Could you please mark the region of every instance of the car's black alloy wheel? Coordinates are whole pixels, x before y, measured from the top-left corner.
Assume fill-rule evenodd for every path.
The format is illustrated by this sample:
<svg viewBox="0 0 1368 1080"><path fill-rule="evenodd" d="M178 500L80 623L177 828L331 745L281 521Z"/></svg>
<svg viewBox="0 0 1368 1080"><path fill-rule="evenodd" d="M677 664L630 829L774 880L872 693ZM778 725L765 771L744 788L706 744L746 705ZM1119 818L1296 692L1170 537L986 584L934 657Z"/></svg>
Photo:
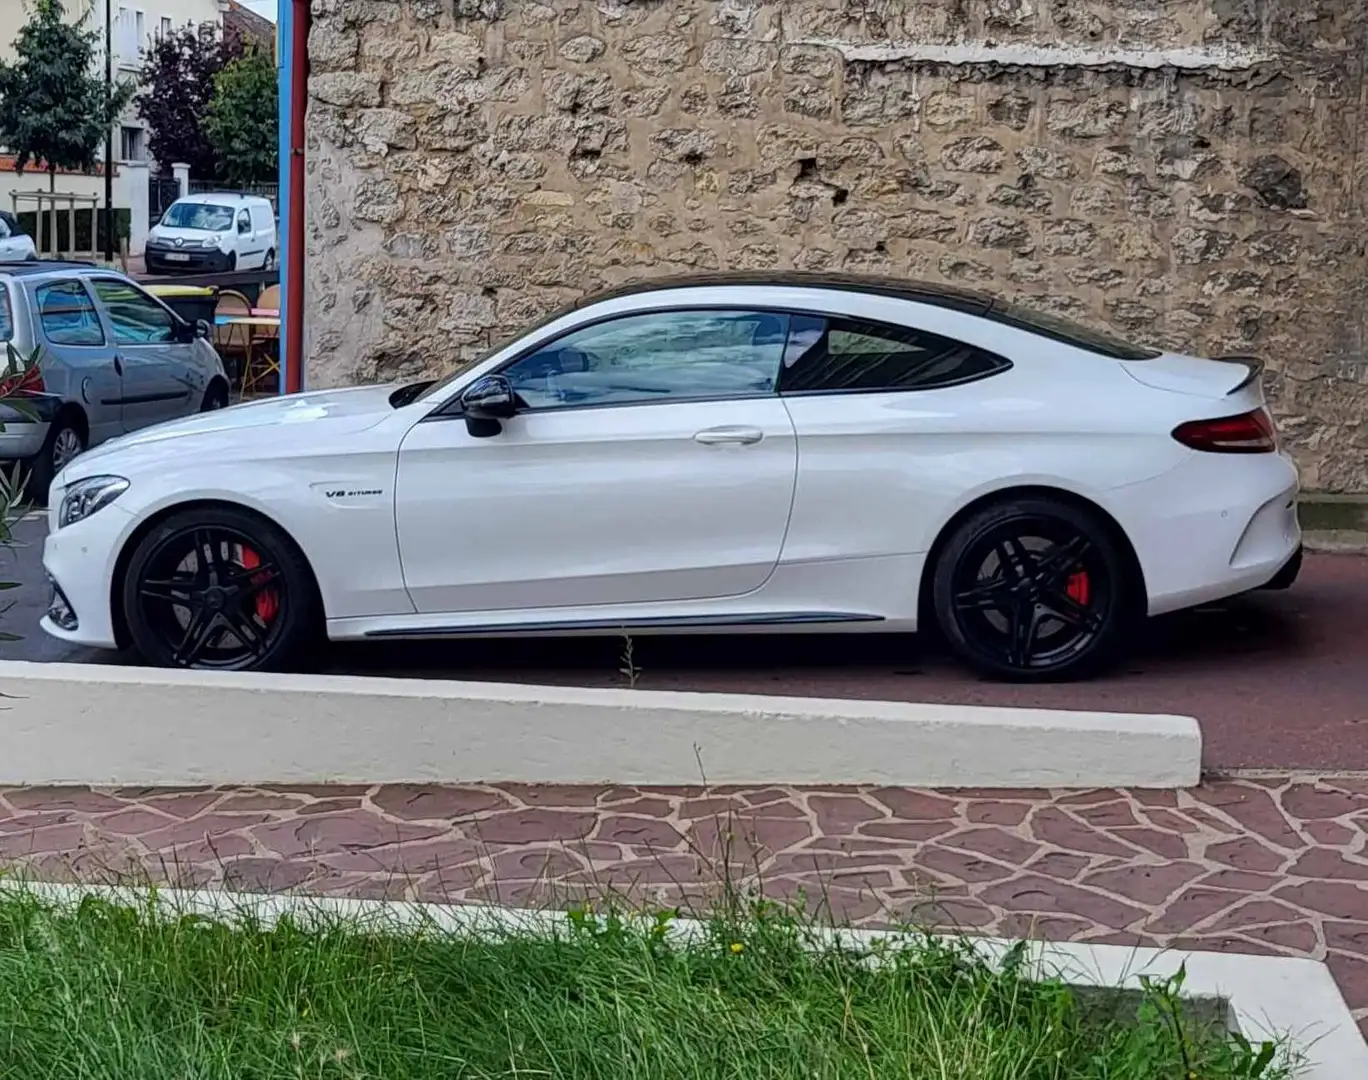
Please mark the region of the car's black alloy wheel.
<svg viewBox="0 0 1368 1080"><path fill-rule="evenodd" d="M1137 621L1140 602L1128 560L1096 516L1061 500L1030 498L993 505L965 520L948 540L934 569L933 596L938 623L958 657L990 676L1021 681L1065 680L1090 674L1116 658Z"/></svg>
<svg viewBox="0 0 1368 1080"><path fill-rule="evenodd" d="M228 670L276 669L295 659L317 627L317 594L308 566L296 548L280 530L250 514L227 508L180 513L160 524L141 540L130 561L123 588L124 613L133 642L148 659L160 666Z"/></svg>

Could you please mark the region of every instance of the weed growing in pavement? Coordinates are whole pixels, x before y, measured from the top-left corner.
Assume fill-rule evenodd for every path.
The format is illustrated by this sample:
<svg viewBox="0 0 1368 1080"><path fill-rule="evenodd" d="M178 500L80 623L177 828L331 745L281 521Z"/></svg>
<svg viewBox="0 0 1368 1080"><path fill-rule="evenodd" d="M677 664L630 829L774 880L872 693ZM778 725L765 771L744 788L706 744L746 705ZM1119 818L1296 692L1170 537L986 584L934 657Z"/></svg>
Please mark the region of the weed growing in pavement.
<svg viewBox="0 0 1368 1080"><path fill-rule="evenodd" d="M619 671L627 680L630 688L636 688L642 670L634 663L634 640L629 633L623 632L622 637L623 644L620 656L620 666Z"/></svg>

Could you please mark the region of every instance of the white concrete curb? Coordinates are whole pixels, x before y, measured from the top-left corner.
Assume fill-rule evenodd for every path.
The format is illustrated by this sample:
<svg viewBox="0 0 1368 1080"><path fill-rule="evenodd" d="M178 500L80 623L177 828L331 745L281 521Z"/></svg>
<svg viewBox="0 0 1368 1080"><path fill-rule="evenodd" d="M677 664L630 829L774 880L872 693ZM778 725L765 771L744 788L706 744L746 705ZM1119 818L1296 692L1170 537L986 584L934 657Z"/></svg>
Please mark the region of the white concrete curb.
<svg viewBox="0 0 1368 1080"><path fill-rule="evenodd" d="M1166 979L1184 969L1184 995L1191 998L1218 998L1227 1002L1233 1027L1253 1043L1269 1039L1287 1039L1303 1063L1296 1080L1364 1080L1368 1075L1368 1048L1326 964L1310 959L1073 943L1030 943L1027 969L1037 977L1057 977L1071 986L1139 989L1142 978ZM284 894L247 894L208 890L157 889L157 906L169 915L196 914L230 922L250 914L268 926L287 913L306 926L311 918L344 917L374 932L405 932L430 927L448 933L474 933L511 930L548 933L567 925L566 913L469 905L452 905ZM139 908L147 903L148 891L128 887L27 882L0 883L0 888L17 887L58 904L74 904L91 895ZM862 947L896 935L890 931L839 929L823 934ZM984 959L996 963L1017 943L1007 939L972 938ZM680 919L671 924L671 933L687 938L703 929L695 920Z"/></svg>
<svg viewBox="0 0 1368 1080"><path fill-rule="evenodd" d="M1198 783L1202 735L1190 717L769 697L734 694L691 694L316 675L175 671L79 664L0 663L0 784L150 784L351 783L892 784L911 787L1177 787Z"/></svg>
<svg viewBox="0 0 1368 1080"><path fill-rule="evenodd" d="M181 785L353 782L711 784L880 784L923 787L1180 787L1199 780L1201 739L1196 720L1183 717L609 689L595 689L376 678L173 671L109 666L0 662L0 784Z"/></svg>

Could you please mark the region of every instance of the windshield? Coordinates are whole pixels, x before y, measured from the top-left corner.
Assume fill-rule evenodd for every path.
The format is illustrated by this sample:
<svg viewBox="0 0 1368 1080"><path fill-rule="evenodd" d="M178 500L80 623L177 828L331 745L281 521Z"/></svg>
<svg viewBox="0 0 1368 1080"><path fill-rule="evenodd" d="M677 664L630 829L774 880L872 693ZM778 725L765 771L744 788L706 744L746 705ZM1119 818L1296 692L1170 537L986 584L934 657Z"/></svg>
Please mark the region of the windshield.
<svg viewBox="0 0 1368 1080"><path fill-rule="evenodd" d="M160 223L164 226L194 230L217 232L231 230L234 219L234 212L231 207L193 202L175 202L167 210Z"/></svg>
<svg viewBox="0 0 1368 1080"><path fill-rule="evenodd" d="M1065 318L1013 303L995 300L984 315L988 318L1086 350L1115 359L1133 361L1153 359L1162 355L1162 351L1132 343L1074 322Z"/></svg>

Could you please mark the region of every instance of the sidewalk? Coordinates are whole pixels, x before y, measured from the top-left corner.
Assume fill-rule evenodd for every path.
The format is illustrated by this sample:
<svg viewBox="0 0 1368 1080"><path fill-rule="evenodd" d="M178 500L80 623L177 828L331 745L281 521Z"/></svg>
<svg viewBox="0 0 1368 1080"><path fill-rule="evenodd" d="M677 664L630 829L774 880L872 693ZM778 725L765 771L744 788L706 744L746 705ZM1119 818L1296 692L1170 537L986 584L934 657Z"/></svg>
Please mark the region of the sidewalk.
<svg viewBox="0 0 1368 1080"><path fill-rule="evenodd" d="M174 884L429 899L565 904L612 889L661 906L707 897L729 875L735 883L761 878L769 895L824 897L837 917L870 926L906 920L1000 935L1310 956L1327 960L1363 1030L1368 1033L1368 778L1218 781L1184 792L1102 790L1053 796L1047 791L923 791L903 789L695 789L343 786L302 789L159 790L15 789L0 791L0 860L17 860L49 877L103 880L134 870Z"/></svg>

